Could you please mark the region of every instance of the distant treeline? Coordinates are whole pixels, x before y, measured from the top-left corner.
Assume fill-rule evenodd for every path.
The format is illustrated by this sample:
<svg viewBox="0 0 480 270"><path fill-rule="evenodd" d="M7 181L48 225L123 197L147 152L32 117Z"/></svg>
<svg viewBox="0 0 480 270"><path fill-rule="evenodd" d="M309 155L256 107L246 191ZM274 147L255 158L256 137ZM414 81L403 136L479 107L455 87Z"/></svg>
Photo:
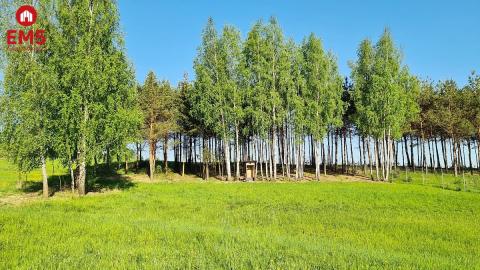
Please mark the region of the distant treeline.
<svg viewBox="0 0 480 270"><path fill-rule="evenodd" d="M175 164L190 168L200 166L200 173L206 179L212 174L227 180L240 179L243 161L254 161L259 179L300 179L306 177L305 166L311 166L317 180L329 171L365 174L376 180L389 181L392 170L399 166L425 172L452 170L456 175L460 170L480 168L480 76L472 73L467 86L460 88L452 81L434 83L420 80L409 72L387 29L377 41L364 40L359 44L356 60L351 62L351 75L346 78L340 76L334 54L324 49L321 40L312 33L299 44L284 37L278 22L273 17L268 23L256 22L243 40L235 27L226 25L219 34L211 18L205 26L194 64L195 79L191 81L186 74L176 89L166 81L159 81L151 71L142 85L135 83L133 71L125 56L116 3L108 1L64 1L39 3L39 24L48 30L48 45L45 50L33 53L3 50L6 62L4 88L0 98L0 137L3 150L24 172L39 167L43 168L44 192L49 194L45 158L59 159L70 168L72 185L81 195L86 193L87 165L110 164L112 159L123 160L127 171L129 161L140 161L145 147L149 149L149 175L153 180L158 147L163 151L163 168L167 170L169 149L173 149ZM182 166L175 166L181 172Z"/></svg>

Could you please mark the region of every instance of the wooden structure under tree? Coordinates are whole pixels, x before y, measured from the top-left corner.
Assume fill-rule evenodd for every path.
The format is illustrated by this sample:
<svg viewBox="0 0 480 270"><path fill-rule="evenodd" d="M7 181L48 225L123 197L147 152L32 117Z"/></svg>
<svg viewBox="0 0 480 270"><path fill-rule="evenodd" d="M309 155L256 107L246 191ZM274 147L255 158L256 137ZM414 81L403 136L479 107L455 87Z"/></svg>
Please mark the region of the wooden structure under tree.
<svg viewBox="0 0 480 270"><path fill-rule="evenodd" d="M256 177L256 163L252 161L247 161L249 162L245 162L245 181L254 181Z"/></svg>

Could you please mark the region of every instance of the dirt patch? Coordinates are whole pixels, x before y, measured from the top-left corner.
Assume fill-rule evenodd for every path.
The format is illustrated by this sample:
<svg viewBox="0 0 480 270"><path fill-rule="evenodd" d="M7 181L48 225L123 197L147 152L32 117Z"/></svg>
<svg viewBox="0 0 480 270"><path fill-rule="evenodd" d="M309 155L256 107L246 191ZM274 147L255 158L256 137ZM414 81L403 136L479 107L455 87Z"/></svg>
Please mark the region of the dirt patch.
<svg viewBox="0 0 480 270"><path fill-rule="evenodd" d="M0 207L7 205L14 206L18 206L31 203L43 201L62 200L66 200L74 198L81 197L79 195L70 191L61 191L56 193L48 198L44 198L41 193L27 193L7 195L0 198ZM103 196L121 192L121 190L117 189L111 189L109 190L103 190L99 192L90 191L84 196L88 197L99 196Z"/></svg>
<svg viewBox="0 0 480 270"><path fill-rule="evenodd" d="M202 180L201 178L195 175L187 175L181 176L180 174L174 173L165 174L161 173L157 173L152 181L146 174L134 174L128 175L128 179L133 182L148 183L155 183L176 182L193 182ZM213 176L212 179L214 179Z"/></svg>
<svg viewBox="0 0 480 270"><path fill-rule="evenodd" d="M0 206L5 205L19 205L27 203L42 200L40 199L44 199L36 193L29 193L25 194L21 194L9 195L2 197L0 197Z"/></svg>

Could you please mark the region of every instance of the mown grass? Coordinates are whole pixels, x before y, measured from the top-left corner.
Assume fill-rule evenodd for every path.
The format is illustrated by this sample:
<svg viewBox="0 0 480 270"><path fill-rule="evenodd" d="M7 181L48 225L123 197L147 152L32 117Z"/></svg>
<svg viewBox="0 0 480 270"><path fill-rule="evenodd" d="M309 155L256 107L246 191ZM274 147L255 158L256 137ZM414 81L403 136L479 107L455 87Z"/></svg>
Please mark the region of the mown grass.
<svg viewBox="0 0 480 270"><path fill-rule="evenodd" d="M227 183L216 181L175 181L149 184L140 182L123 191L68 198L55 197L20 205L5 205L0 207L0 268L7 269L268 269L480 269L480 200L478 192L458 192L427 185L365 182L239 183ZM4 178L0 170L0 182Z"/></svg>

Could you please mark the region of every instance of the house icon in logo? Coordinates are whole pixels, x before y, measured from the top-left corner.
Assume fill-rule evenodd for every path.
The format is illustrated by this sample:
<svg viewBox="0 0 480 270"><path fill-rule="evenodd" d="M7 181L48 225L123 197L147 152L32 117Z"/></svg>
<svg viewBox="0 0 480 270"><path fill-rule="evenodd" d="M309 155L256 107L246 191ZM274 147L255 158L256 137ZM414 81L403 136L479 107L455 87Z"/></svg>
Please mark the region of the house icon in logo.
<svg viewBox="0 0 480 270"><path fill-rule="evenodd" d="M20 15L20 22L25 23L25 22L29 23L33 22L33 14L27 10L24 10Z"/></svg>
<svg viewBox="0 0 480 270"><path fill-rule="evenodd" d="M36 21L37 17L37 13L34 7L29 5L23 5L17 10L16 15L16 19L19 24L26 27L33 25Z"/></svg>

